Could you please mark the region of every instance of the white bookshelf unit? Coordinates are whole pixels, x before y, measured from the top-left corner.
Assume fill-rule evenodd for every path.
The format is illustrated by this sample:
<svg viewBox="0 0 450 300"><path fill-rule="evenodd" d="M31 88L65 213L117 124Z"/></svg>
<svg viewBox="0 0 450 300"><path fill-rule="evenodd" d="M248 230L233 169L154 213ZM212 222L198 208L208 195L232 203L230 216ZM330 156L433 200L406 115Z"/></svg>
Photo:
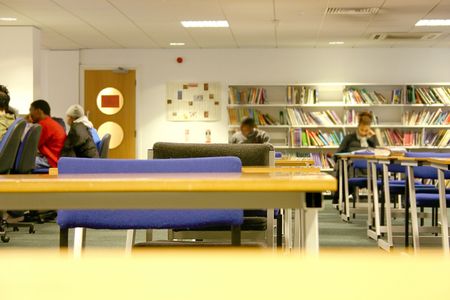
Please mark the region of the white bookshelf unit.
<svg viewBox="0 0 450 300"><path fill-rule="evenodd" d="M260 85L230 85L228 110L230 135L239 129L239 121L247 115L255 118L259 128L267 131L276 150L291 156L310 156L319 159L324 170L330 170L333 164L326 157L337 150L342 137L356 129L356 115L363 111L372 111L377 121L373 124L380 145L387 147L392 146L402 146L412 151L434 151L445 152L450 151L449 143L450 133L450 83L438 84L395 84L391 85L381 84L324 84ZM423 124L417 115L425 117L428 113L430 123ZM410 123L405 120L406 115L415 121ZM441 141L432 141L435 134ZM359 100L366 101L370 103L354 103ZM349 120L352 110L354 121ZM435 112L435 119L430 119ZM299 119L305 122L296 123Z"/></svg>

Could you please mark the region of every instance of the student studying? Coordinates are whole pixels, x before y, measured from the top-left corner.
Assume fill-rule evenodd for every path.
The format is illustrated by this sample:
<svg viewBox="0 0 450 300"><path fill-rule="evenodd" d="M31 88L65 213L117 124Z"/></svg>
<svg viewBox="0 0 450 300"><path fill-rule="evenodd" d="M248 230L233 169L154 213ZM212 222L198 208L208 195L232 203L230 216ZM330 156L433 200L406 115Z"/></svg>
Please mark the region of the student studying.
<svg viewBox="0 0 450 300"><path fill-rule="evenodd" d="M66 113L67 117L66 120L70 127L67 138L65 141L61 154L62 157L75 157L94 158L98 158L99 156L92 132L96 135L97 139L99 140L98 136L92 124L85 115L83 107L79 105L71 105Z"/></svg>
<svg viewBox="0 0 450 300"><path fill-rule="evenodd" d="M36 159L36 168L43 168L56 167L66 138L66 134L62 126L55 121L50 116L51 110L49 104L44 100L37 100L32 102L30 108L30 116L33 122L42 126L42 130L38 147L39 153Z"/></svg>
<svg viewBox="0 0 450 300"><path fill-rule="evenodd" d="M257 143L261 144L270 142L270 138L268 134L262 130L258 130L254 119L249 117L245 117L241 123L240 128L240 132L236 132L230 139L230 143L235 144L246 144Z"/></svg>
<svg viewBox="0 0 450 300"><path fill-rule="evenodd" d="M369 112L361 112L358 116L358 126L356 132L347 135L342 142L337 151L337 153L344 153L362 149L367 148L374 148L378 145L375 135L374 131L371 129L371 125L373 118L372 114Z"/></svg>

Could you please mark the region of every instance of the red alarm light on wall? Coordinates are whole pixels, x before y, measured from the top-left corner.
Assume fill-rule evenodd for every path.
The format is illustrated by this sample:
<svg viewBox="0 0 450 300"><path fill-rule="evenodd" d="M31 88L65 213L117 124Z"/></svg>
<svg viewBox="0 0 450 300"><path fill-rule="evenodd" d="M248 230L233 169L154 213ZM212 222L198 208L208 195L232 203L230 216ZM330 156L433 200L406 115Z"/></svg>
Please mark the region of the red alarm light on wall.
<svg viewBox="0 0 450 300"><path fill-rule="evenodd" d="M183 58L181 57L177 57L176 61L178 62L176 63L181 63L179 64L183 63Z"/></svg>

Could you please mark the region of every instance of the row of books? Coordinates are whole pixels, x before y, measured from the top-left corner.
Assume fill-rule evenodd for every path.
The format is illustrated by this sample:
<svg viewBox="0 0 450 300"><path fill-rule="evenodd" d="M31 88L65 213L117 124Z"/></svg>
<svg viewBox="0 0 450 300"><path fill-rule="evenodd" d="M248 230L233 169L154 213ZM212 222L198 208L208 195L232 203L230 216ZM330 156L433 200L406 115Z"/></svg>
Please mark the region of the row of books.
<svg viewBox="0 0 450 300"><path fill-rule="evenodd" d="M341 125L343 124L341 120L337 114L333 111L328 110L324 111L316 112L305 112L301 109L295 108L287 108L287 118L288 124L292 126L311 125Z"/></svg>
<svg viewBox="0 0 450 300"><path fill-rule="evenodd" d="M343 122L344 120L344 124L349 125L357 125L358 123L358 112L353 109L352 110L348 110L345 112ZM374 115L372 111L373 120L372 121L372 125L376 125L379 124L379 120L378 116Z"/></svg>
<svg viewBox="0 0 450 300"><path fill-rule="evenodd" d="M316 131L309 130L305 130L294 128L290 128L288 135L288 142L290 146L298 147L311 146L317 146L321 147L326 146L339 146L343 139L344 135L342 131L338 132L334 131L330 132L324 132L320 130Z"/></svg>
<svg viewBox="0 0 450 300"><path fill-rule="evenodd" d="M303 86L288 86L287 89L287 95L286 99L288 104L314 104L318 102L318 90L316 89Z"/></svg>
<svg viewBox="0 0 450 300"><path fill-rule="evenodd" d="M269 114L265 114L259 111L260 110L245 108L229 108L228 110L229 120L229 124L234 125L240 125L241 121L246 117L250 117L254 119L256 124L265 126L266 125L277 125L277 123L274 118L272 118Z"/></svg>
<svg viewBox="0 0 450 300"><path fill-rule="evenodd" d="M239 90L239 89L233 87L229 87L229 104L265 104L267 101L267 93L265 88L252 88Z"/></svg>
<svg viewBox="0 0 450 300"><path fill-rule="evenodd" d="M449 145L450 137L450 130L445 130L435 131L424 133L421 131L400 131L396 129L388 129L383 131L376 130L377 137L379 145L386 146L421 146L442 147L446 147Z"/></svg>
<svg viewBox="0 0 450 300"><path fill-rule="evenodd" d="M450 122L450 112L443 112L440 108L433 112L424 110L419 112L415 111L407 111L403 113L402 118L402 124L407 125L448 125Z"/></svg>
<svg viewBox="0 0 450 300"><path fill-rule="evenodd" d="M406 99L407 103L412 104L450 104L450 88L443 87L439 87L419 88L412 86L407 86L406 91L407 89L407 95Z"/></svg>
<svg viewBox="0 0 450 300"><path fill-rule="evenodd" d="M310 158L314 160L314 165L319 167L322 169L333 169L335 165L335 162L333 158L328 156L327 153L324 153L321 152L317 153L310 153Z"/></svg>
<svg viewBox="0 0 450 300"><path fill-rule="evenodd" d="M389 100L382 94L376 91L367 91L366 89L346 88L343 92L343 97L344 103L349 104L398 104L402 103L402 89L392 89L391 99Z"/></svg>

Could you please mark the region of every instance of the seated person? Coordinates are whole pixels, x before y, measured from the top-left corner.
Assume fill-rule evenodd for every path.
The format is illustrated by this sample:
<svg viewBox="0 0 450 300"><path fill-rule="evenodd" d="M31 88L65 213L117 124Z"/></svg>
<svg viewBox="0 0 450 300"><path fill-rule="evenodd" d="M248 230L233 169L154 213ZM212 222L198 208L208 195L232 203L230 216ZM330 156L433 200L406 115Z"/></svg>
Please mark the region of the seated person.
<svg viewBox="0 0 450 300"><path fill-rule="evenodd" d="M260 144L269 143L270 139L269 135L265 132L261 130L257 129L256 123L253 118L245 117L241 123L240 128L240 132L237 132L231 137L230 142L232 144Z"/></svg>
<svg viewBox="0 0 450 300"><path fill-rule="evenodd" d="M98 150L90 131L93 127L92 123L87 118L84 113L84 109L79 105L71 105L66 113L67 117L66 121L70 127L67 138L60 156L67 157L99 158Z"/></svg>
<svg viewBox="0 0 450 300"><path fill-rule="evenodd" d="M9 106L10 98L8 89L4 86L0 84L0 140L2 139L9 127L15 120L15 115L14 113L10 111Z"/></svg>
<svg viewBox="0 0 450 300"><path fill-rule="evenodd" d="M36 159L36 168L43 168L56 167L66 138L66 134L62 126L50 117L51 110L49 104L44 100L37 100L32 102L30 108L30 117L33 122L42 126L42 130L38 146L39 153Z"/></svg>
<svg viewBox="0 0 450 300"><path fill-rule="evenodd" d="M351 134L346 135L338 149L336 153L345 153L363 149L366 148L374 148L377 146L377 142L375 134L371 127L372 120L373 118L371 112L361 112L358 116L358 126L356 132Z"/></svg>

